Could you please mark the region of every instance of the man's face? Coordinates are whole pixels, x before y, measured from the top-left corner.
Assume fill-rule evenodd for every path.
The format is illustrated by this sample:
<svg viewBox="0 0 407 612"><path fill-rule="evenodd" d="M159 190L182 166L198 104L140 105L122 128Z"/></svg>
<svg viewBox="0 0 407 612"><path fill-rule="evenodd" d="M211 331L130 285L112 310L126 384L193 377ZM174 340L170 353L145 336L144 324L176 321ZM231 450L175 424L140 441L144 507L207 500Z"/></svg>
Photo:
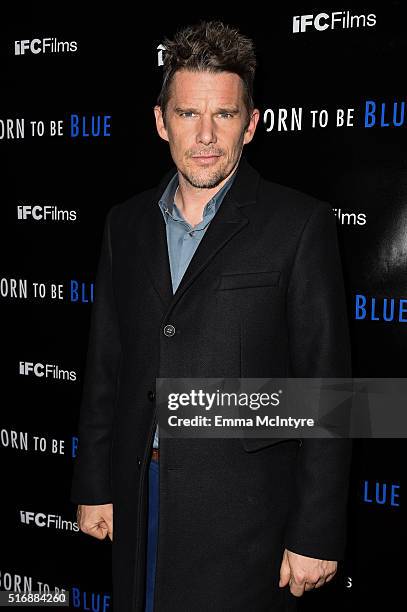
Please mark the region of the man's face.
<svg viewBox="0 0 407 612"><path fill-rule="evenodd" d="M244 145L252 140L259 116L259 111L255 108L249 120L243 98L244 88L243 82L237 74L226 72L217 73L182 71L175 72L171 86L171 93L165 115L165 126L160 106L154 108L158 133L165 140L169 142L171 154L175 164L185 179L193 186L199 188L214 188L227 178L238 162Z"/></svg>

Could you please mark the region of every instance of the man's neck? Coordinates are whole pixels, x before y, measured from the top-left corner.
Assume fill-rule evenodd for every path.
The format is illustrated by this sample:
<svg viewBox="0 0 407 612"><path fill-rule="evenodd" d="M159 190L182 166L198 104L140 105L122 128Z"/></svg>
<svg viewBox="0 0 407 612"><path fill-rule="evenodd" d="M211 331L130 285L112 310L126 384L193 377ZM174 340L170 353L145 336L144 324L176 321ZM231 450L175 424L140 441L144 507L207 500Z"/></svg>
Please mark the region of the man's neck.
<svg viewBox="0 0 407 612"><path fill-rule="evenodd" d="M204 207L212 198L217 193L218 193L236 170L236 166L231 173L218 185L214 188L210 189L197 188L188 183L182 175L178 171L179 185L174 198L177 207L186 220L192 225L196 225L202 220Z"/></svg>

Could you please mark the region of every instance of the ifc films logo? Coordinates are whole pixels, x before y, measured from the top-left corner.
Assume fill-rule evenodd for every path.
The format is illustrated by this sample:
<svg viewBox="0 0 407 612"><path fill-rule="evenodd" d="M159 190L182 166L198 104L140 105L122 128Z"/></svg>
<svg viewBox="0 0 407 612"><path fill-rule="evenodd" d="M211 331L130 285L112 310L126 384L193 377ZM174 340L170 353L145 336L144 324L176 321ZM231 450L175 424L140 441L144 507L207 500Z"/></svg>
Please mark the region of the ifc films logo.
<svg viewBox="0 0 407 612"><path fill-rule="evenodd" d="M315 15L310 14L304 15L298 15L293 17L292 28L292 33L302 33L308 31L318 31L358 28L371 27L376 25L376 15L372 13L365 15L353 15L349 10L332 12L328 14L323 12Z"/></svg>

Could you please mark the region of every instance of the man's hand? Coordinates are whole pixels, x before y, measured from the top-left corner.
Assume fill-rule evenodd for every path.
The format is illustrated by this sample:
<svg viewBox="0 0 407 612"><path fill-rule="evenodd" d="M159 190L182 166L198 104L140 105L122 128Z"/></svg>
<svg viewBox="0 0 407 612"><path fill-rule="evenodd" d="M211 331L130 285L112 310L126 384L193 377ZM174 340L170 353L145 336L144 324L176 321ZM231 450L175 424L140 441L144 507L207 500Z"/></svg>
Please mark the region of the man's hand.
<svg viewBox="0 0 407 612"><path fill-rule="evenodd" d="M334 576L337 570L337 561L322 560L301 555L285 549L284 552L280 570L280 576L279 587L285 587L289 582L291 593L295 596L299 597L303 595L304 591L308 591L321 586L326 582L329 582Z"/></svg>
<svg viewBox="0 0 407 612"><path fill-rule="evenodd" d="M102 540L108 535L113 542L113 504L109 503L110 504L96 505L79 505L77 509L77 522L80 528L80 530L87 534Z"/></svg>

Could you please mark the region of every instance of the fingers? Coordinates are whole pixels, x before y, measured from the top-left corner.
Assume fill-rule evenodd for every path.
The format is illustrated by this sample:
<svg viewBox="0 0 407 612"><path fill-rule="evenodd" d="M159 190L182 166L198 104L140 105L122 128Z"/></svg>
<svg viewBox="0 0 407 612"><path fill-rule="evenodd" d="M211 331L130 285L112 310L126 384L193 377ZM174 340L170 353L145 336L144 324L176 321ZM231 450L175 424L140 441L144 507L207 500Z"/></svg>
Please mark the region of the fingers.
<svg viewBox="0 0 407 612"><path fill-rule="evenodd" d="M305 591L310 591L319 588L329 581L335 576L335 572L328 575L324 575L317 578L314 575L313 579L309 578L305 581L305 577L290 577L289 582L291 592L294 596L301 597ZM280 584L280 586L286 586L281 584Z"/></svg>
<svg viewBox="0 0 407 612"><path fill-rule="evenodd" d="M81 524L81 531L86 534L101 540L106 538L109 533L109 528L106 522L103 520L95 523L88 521L83 521Z"/></svg>
<svg viewBox="0 0 407 612"><path fill-rule="evenodd" d="M294 596L301 597L305 591L310 591L319 588L332 579L336 573L337 569L337 562L317 559L307 557L285 550L280 570L280 579L279 586L283 587L289 584L290 591Z"/></svg>
<svg viewBox="0 0 407 612"><path fill-rule="evenodd" d="M315 590L313 589L318 588L325 583L325 578L322 577L317 580L312 581L303 579L302 580L290 579L290 590L293 595L297 597L301 597L305 591Z"/></svg>
<svg viewBox="0 0 407 612"><path fill-rule="evenodd" d="M320 578L318 581L312 588L318 588L320 587L327 582L327 578Z"/></svg>
<svg viewBox="0 0 407 612"><path fill-rule="evenodd" d="M110 540L113 541L113 508L112 504L105 504L107 505L95 506L89 506L79 505L77 511L77 519L78 525L81 531L86 534L96 538L102 540L109 536Z"/></svg>
<svg viewBox="0 0 407 612"><path fill-rule="evenodd" d="M105 521L103 521L98 524L89 526L87 531L88 535L92 535L98 539L105 539L109 531L109 530Z"/></svg>
<svg viewBox="0 0 407 612"><path fill-rule="evenodd" d="M326 581L327 580L323 577L320 578L320 579L315 582L306 581L304 590L307 591L313 590L322 586Z"/></svg>
<svg viewBox="0 0 407 612"><path fill-rule="evenodd" d="M290 587L290 590L293 595L297 597L301 597L306 589L306 584L305 578L296 578L292 576L290 579L289 583Z"/></svg>

